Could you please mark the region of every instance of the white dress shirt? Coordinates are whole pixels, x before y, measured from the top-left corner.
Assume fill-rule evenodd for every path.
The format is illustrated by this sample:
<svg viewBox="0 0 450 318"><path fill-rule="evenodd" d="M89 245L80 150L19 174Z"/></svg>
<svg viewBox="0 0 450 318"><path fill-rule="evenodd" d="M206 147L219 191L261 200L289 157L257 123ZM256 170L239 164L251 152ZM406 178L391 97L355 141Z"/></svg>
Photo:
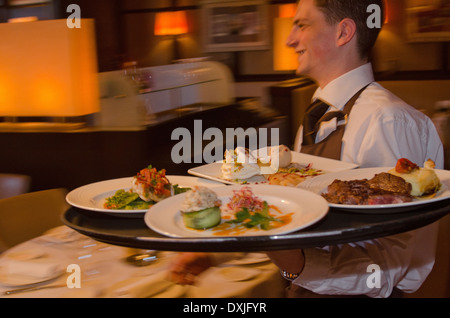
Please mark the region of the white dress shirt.
<svg viewBox="0 0 450 318"><path fill-rule="evenodd" d="M347 101L364 86L369 85L358 98L349 116L347 126L344 133L340 160L356 163L361 167L393 167L399 158L406 158L421 166L430 157L436 164L436 168L442 169L444 164L443 147L432 121L422 113L410 106L374 81L371 64L369 63L347 73L331 82L325 87L316 91L313 98L320 98L332 105L329 110L335 108L342 110ZM438 222L419 229L387 237L367 241L316 248L304 249L306 263L303 272L293 283L319 294L343 295L367 295L371 297L388 297L395 286L405 292L414 292L419 288L431 270L434 263ZM367 283L373 273L369 271L371 263L377 265L381 268L381 287L374 287ZM337 124L335 120L324 123L316 137L316 143L335 130ZM301 147L302 127L300 127L294 149L299 151Z"/></svg>
<svg viewBox="0 0 450 318"><path fill-rule="evenodd" d="M367 167L373 167L394 166L399 158L404 157L421 166L429 157L434 161L438 169L443 169L444 164L442 143L432 121L422 113L409 105L374 81L371 64L368 63L343 75L331 82L324 89L318 88L312 99L319 98L331 105L330 110L342 110L349 99L362 88L370 83L355 103L348 119L348 123L344 133L341 157L341 161L356 163L362 168ZM321 141L336 128L336 118L329 122L323 123L316 137L316 142ZM299 128L293 150L300 151L302 139L302 127Z"/></svg>

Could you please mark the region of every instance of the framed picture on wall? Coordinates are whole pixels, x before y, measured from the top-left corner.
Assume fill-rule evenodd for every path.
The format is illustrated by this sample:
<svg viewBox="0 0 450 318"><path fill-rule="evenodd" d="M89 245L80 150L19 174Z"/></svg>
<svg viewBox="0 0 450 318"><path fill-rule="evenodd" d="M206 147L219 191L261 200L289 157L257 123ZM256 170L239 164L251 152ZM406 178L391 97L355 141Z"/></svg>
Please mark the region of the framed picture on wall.
<svg viewBox="0 0 450 318"><path fill-rule="evenodd" d="M42 4L51 2L51 0L7 0L9 6L18 6L27 5Z"/></svg>
<svg viewBox="0 0 450 318"><path fill-rule="evenodd" d="M450 41L450 0L409 0L407 3L407 25L408 39L412 42L435 42Z"/></svg>
<svg viewBox="0 0 450 318"><path fill-rule="evenodd" d="M219 52L268 49L269 39L267 25L267 15L268 5L266 0L232 0L224 1L206 0L202 2L204 41L204 48L206 52Z"/></svg>

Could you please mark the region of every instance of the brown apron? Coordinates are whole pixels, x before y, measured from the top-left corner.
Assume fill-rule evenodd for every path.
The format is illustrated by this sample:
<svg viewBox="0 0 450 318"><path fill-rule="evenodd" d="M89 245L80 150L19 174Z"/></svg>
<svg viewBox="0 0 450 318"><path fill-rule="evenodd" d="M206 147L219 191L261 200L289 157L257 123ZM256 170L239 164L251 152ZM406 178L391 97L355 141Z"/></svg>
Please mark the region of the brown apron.
<svg viewBox="0 0 450 318"><path fill-rule="evenodd" d="M303 153L332 159L339 160L341 159L342 140L344 133L346 124L337 127L335 131L334 131L323 140L317 143L309 145L302 145L300 152ZM353 107L355 102L367 86L365 86L352 97L346 104L342 112L348 117Z"/></svg>
<svg viewBox="0 0 450 318"><path fill-rule="evenodd" d="M342 140L346 124L338 126L336 130L319 143L308 145L302 145L300 152L304 153L328 158L338 160L340 160L341 156ZM335 298L337 295L320 295L294 284L290 284L286 291L286 296L289 298ZM356 100L365 88L365 87L358 92L344 105L343 113L348 117L353 106ZM340 297L347 297L345 296L337 296Z"/></svg>

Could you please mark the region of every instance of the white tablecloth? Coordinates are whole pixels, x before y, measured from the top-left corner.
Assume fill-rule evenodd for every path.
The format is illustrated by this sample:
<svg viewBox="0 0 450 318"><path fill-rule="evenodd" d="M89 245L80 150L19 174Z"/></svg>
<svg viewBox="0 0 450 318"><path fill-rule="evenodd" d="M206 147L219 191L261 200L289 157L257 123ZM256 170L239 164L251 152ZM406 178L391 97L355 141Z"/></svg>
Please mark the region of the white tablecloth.
<svg viewBox="0 0 450 318"><path fill-rule="evenodd" d="M120 297L155 297L173 298L177 297L194 298L220 298L251 297L272 298L283 297L286 283L280 275L277 267L258 253L250 253L241 258L232 260L211 268L200 275L193 286L178 285L166 279L168 266L177 252L159 252L156 260L149 266L137 266L126 263L124 258L140 250L106 244L91 239L65 226L54 228L44 235L23 243L8 250L0 255L0 297L18 297L48 298L99 297L115 298ZM40 287L42 286L51 287L8 295L4 295L5 291L25 287Z"/></svg>

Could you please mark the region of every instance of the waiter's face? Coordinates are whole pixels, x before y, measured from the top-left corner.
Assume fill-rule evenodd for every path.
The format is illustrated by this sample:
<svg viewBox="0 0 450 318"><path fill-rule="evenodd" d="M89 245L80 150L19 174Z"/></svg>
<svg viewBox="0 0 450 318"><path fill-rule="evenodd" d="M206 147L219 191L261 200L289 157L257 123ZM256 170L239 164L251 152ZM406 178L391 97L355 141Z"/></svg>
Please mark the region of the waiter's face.
<svg viewBox="0 0 450 318"><path fill-rule="evenodd" d="M319 81L323 77L333 64L333 59L334 53L337 47L335 44L335 37L337 33L336 27L329 24L325 21L325 16L315 5L314 0L301 0L297 8L296 14L294 18L294 24L290 34L287 40L287 45L295 49L298 56L298 64L297 73L309 76Z"/></svg>

